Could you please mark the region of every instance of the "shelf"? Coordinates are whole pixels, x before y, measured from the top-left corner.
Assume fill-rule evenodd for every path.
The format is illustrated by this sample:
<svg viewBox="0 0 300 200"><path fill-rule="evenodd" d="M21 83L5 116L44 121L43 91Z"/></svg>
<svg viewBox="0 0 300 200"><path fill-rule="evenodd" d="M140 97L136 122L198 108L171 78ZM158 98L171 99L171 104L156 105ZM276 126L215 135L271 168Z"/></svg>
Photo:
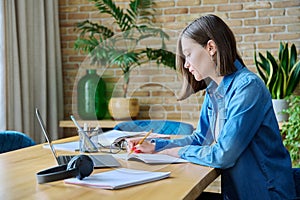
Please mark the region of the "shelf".
<svg viewBox="0 0 300 200"><path fill-rule="evenodd" d="M102 128L111 128L115 127L115 125L124 121L106 120L79 120L78 122L82 127L84 123L86 123L91 127L95 127L99 125ZM59 122L59 127L64 128L75 128L73 121L69 120L63 120ZM184 120L170 119L170 120L186 122L192 124L196 129L198 121L194 120ZM281 130L283 122L278 122L279 126L280 130Z"/></svg>
<svg viewBox="0 0 300 200"><path fill-rule="evenodd" d="M83 126L84 123L86 123L90 126L88 127L95 127L99 125L102 128L111 128L115 127L115 125L121 122L125 122L124 121L110 120L78 120L79 125ZM64 128L75 128L75 126L72 120L63 120L59 122L59 127ZM171 119L169 120L180 121L192 124L195 128L197 125L198 121L188 120L183 120Z"/></svg>

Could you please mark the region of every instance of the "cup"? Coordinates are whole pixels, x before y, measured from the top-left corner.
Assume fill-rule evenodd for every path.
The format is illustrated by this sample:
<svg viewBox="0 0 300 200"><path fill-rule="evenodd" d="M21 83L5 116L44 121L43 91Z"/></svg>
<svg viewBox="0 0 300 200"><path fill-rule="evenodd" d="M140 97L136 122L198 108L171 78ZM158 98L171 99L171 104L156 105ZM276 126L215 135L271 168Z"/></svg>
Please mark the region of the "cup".
<svg viewBox="0 0 300 200"><path fill-rule="evenodd" d="M98 138L97 134L94 135L92 131L86 131L78 130L79 138L79 151L82 152L98 152L98 148L97 141L98 143Z"/></svg>

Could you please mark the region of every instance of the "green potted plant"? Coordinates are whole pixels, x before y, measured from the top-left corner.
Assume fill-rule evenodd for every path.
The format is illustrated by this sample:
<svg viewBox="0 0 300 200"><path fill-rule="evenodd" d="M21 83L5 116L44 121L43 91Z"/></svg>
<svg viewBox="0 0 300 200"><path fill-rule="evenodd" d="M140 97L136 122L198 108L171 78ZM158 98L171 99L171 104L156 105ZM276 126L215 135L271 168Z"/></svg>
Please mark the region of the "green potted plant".
<svg viewBox="0 0 300 200"><path fill-rule="evenodd" d="M300 61L297 61L297 52L296 47L293 43L290 49L288 43L280 42L279 50L278 59L275 59L273 55L268 51L266 52L266 56L259 52L258 54L260 61L258 59L255 52L254 59L256 68L259 75L265 83L271 94L273 100L273 104L276 115L278 121L285 121L288 117L287 115L283 115L282 110L287 108L287 103L285 98L290 96L294 91L300 81Z"/></svg>
<svg viewBox="0 0 300 200"><path fill-rule="evenodd" d="M77 23L76 28L80 33L75 43L74 48L88 54L92 64L99 65L107 67L118 66L122 71L123 78L124 82L123 87L123 97L126 98L130 75L131 70L148 62L153 61L159 64L175 69L175 54L170 51L166 50L165 40L169 39L169 35L160 28L156 28L151 24L154 19L154 15L153 0L130 0L128 8L122 8L118 6L111 0L91 0L100 13L108 15L114 20L111 26L107 26L87 20ZM141 45L143 41L151 40L152 39L156 40L159 39L161 45L157 48L151 48L145 45ZM110 109L110 113L114 119L123 118L131 118L136 117L137 113L135 110L128 116L114 116L113 111ZM134 101L130 103L118 103L116 104L131 107L138 103L135 98ZM111 97L109 104L109 108L114 104ZM116 108L118 114L120 111L121 107ZM134 110L139 109L135 107Z"/></svg>
<svg viewBox="0 0 300 200"><path fill-rule="evenodd" d="M288 121L284 122L282 126L282 131L281 131L283 139L283 143L290 153L291 158L293 165L293 167L300 167L300 96L291 95L288 99L289 106L288 109L284 110L283 112L289 115Z"/></svg>

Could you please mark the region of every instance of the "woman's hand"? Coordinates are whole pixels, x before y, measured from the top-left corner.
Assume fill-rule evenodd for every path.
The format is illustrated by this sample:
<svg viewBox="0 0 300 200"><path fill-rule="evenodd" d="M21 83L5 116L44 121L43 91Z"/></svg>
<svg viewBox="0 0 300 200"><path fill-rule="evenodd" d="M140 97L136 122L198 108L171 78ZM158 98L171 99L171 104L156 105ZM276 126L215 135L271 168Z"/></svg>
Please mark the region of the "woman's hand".
<svg viewBox="0 0 300 200"><path fill-rule="evenodd" d="M166 149L159 152L158 153L162 154L166 154L171 156L179 158L180 156L179 157L178 153L181 147L176 147L174 148Z"/></svg>
<svg viewBox="0 0 300 200"><path fill-rule="evenodd" d="M137 153L154 153L155 151L155 144L148 141L144 141L142 144L138 144L142 138L128 138L127 140L126 138L127 146L127 152L131 152L133 150Z"/></svg>

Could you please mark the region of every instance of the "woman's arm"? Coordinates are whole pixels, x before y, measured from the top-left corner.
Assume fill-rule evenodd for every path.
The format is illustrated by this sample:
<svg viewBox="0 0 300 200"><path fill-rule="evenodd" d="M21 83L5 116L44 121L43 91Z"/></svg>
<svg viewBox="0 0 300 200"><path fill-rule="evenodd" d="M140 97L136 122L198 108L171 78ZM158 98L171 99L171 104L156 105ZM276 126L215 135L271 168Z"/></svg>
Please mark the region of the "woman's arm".
<svg viewBox="0 0 300 200"><path fill-rule="evenodd" d="M182 147L188 145L202 145L202 143L206 141L207 137L210 133L209 125L209 121L206 108L208 103L207 99L209 98L205 97L202 106L201 112L199 119L197 128L193 133L192 135L186 136L182 138L176 139L154 139L150 142L147 142L147 141L140 145L136 145L140 139L132 138L127 139L128 147L130 149L135 146L136 149L139 150L144 153L152 153L161 151L165 149L168 149L176 147Z"/></svg>
<svg viewBox="0 0 300 200"><path fill-rule="evenodd" d="M182 138L170 140L162 139L156 139L152 141L155 142L155 150L156 152L161 151L165 149L177 147L182 147L188 145L201 145L206 142L207 138L212 138L206 136L211 135L211 132L209 126L209 120L207 112L208 101L208 97L205 96L201 109L197 128L196 129L193 133L192 135L186 136Z"/></svg>
<svg viewBox="0 0 300 200"><path fill-rule="evenodd" d="M182 148L178 152L181 157L195 163L218 168L227 168L234 165L238 158L250 143L257 132L264 119L266 111L270 106L269 95L259 81L255 79L242 82L234 91L226 104L228 106L227 111L227 120L225 123L223 128L220 133L216 144L209 146L190 145Z"/></svg>

